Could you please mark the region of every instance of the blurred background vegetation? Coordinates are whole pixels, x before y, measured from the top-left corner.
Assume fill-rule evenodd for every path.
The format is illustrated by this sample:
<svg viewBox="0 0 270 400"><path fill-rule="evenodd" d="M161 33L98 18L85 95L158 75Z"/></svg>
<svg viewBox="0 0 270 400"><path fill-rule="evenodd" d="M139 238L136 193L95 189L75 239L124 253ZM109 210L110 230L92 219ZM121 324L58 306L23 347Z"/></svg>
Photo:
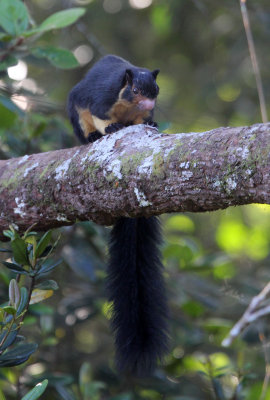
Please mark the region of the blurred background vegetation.
<svg viewBox="0 0 270 400"><path fill-rule="evenodd" d="M191 400L202 399L260 399L267 364L270 356L268 319L264 319L250 328L228 350L221 347L222 340L242 314L250 301L270 279L269 263L270 239L269 207L265 205L253 205L204 214L162 215L165 238L163 246L165 270L170 302L171 352L152 378L125 380L115 372L113 361L113 340L109 327L108 305L104 288L106 253L106 245L109 229L90 223L81 223L58 230L55 237L62 233L56 256L62 257L64 263L52 274L59 286L53 297L42 303L31 306L22 329L23 334L39 344L39 349L26 364L13 368L1 368L0 388L5 391L7 399L17 399L16 391L48 377L49 385L41 399L94 399L127 400L142 399ZM66 116L65 105L69 90L103 54L113 53L126 58L136 65L161 70L158 80L160 91L156 117L161 129L169 132L202 131L229 125L239 126L261 122L257 93L238 1L189 0L25 0L26 5L33 21L38 25L53 13L73 7L84 7L86 11L83 17L72 25L60 30L51 29L39 38L32 36L8 50L20 61L15 67L3 68L0 74L0 158L6 158L78 145ZM268 106L270 87L270 15L269 0L251 1L247 3ZM78 61L68 58L66 64L60 56L39 57L45 46L70 49ZM0 294L2 302L6 301L9 281L15 274L1 267L0 276ZM13 42L0 31L0 55ZM269 389L263 398L270 399Z"/></svg>

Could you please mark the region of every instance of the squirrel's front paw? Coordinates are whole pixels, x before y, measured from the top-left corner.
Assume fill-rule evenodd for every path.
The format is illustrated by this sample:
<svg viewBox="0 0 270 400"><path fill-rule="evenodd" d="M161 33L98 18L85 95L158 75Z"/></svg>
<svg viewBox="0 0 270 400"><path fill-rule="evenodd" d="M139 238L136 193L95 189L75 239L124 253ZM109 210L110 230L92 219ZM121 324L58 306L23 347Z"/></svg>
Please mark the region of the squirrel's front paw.
<svg viewBox="0 0 270 400"><path fill-rule="evenodd" d="M158 124L156 122L152 121L148 121L147 123L146 121L146 125L156 128L158 128Z"/></svg>
<svg viewBox="0 0 270 400"><path fill-rule="evenodd" d="M124 128L125 126L121 123L113 123L109 125L105 128L105 133L108 134L114 133Z"/></svg>
<svg viewBox="0 0 270 400"><path fill-rule="evenodd" d="M88 135L87 139L89 143L93 143L95 141L99 139L103 136L100 132L96 130L97 131L92 132Z"/></svg>

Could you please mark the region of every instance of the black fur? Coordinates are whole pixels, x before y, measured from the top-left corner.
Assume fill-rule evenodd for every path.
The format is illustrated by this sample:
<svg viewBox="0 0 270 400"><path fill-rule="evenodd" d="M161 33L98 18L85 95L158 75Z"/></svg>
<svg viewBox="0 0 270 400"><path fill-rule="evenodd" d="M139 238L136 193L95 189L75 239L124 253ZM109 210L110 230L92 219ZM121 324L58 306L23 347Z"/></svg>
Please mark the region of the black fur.
<svg viewBox="0 0 270 400"><path fill-rule="evenodd" d="M168 343L167 326L167 308L165 290L162 272L161 254L158 247L161 239L158 217L142 218L137 219L125 218L120 218L112 229L109 250L108 277L107 286L110 301L112 301L112 328L115 333L116 355L116 364L120 371L139 374L149 374L166 352ZM136 67L121 58L110 55L103 58L93 66L84 79L73 88L69 96L68 109L71 122L77 135L82 143L95 140L102 136L98 131L93 132L86 140L79 125L76 107L90 110L92 114L102 119L107 119L107 113L118 99L120 90L126 86L122 97L132 103L134 87L138 88L144 97L151 99L157 98L159 88L155 81L159 70L150 71L146 69ZM120 120L106 127L106 133L110 134L124 127ZM154 126L158 126L153 120L153 109L144 123Z"/></svg>
<svg viewBox="0 0 270 400"><path fill-rule="evenodd" d="M101 138L102 136L102 135L99 131L95 131L93 132L88 136L87 141L90 143L92 143L97 140Z"/></svg>
<svg viewBox="0 0 270 400"><path fill-rule="evenodd" d="M110 259L108 267L108 284L109 300L113 302L113 311L112 326L115 333L116 355L117 366L120 371L140 374L146 374L151 372L167 350L168 341L167 330L167 322L168 312L162 270L161 256L158 246L161 241L159 222L157 217L146 218L142 217L137 219L120 218L115 225L111 233L110 252Z"/></svg>
<svg viewBox="0 0 270 400"><path fill-rule="evenodd" d="M112 55L108 55L99 60L89 71L86 75L70 92L68 100L68 113L76 134L82 143L87 143L78 121L78 114L75 106L84 109L89 108L92 114L103 120L108 118L108 113L117 100L120 90L128 83L123 95L126 100L132 101L131 84L136 85L143 95L152 99L156 98L159 92L159 88L155 81L159 70L155 70L152 72L145 68L140 68L133 65L127 61L119 57Z"/></svg>
<svg viewBox="0 0 270 400"><path fill-rule="evenodd" d="M110 124L107 128L106 126L105 132L109 134L114 133L124 128L125 126L121 123L114 123Z"/></svg>

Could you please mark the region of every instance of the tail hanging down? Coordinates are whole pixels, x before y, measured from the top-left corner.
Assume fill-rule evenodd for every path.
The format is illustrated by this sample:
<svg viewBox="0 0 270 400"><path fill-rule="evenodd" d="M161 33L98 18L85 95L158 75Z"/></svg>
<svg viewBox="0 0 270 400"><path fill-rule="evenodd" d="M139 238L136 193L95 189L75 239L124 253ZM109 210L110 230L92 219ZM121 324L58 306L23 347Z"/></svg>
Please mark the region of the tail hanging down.
<svg viewBox="0 0 270 400"><path fill-rule="evenodd" d="M168 313L166 301L165 287L162 272L163 267L158 246L161 241L159 221L157 217L146 218L142 217L136 219L120 218L116 223L111 232L110 255L108 270L108 284L109 300L113 302L112 328L115 334L116 354L116 361L119 371L134 373L139 375L150 373L155 367L157 360L160 360L167 350L168 337L167 332L167 321Z"/></svg>

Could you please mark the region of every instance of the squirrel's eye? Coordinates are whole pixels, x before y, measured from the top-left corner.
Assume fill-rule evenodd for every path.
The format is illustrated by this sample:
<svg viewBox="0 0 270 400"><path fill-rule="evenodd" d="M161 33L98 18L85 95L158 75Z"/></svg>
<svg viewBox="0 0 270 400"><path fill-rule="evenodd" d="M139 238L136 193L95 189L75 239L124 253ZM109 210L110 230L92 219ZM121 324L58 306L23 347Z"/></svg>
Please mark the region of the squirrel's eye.
<svg viewBox="0 0 270 400"><path fill-rule="evenodd" d="M136 96L139 92L140 91L136 88L133 88L133 92Z"/></svg>

